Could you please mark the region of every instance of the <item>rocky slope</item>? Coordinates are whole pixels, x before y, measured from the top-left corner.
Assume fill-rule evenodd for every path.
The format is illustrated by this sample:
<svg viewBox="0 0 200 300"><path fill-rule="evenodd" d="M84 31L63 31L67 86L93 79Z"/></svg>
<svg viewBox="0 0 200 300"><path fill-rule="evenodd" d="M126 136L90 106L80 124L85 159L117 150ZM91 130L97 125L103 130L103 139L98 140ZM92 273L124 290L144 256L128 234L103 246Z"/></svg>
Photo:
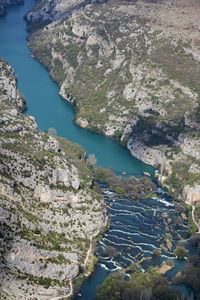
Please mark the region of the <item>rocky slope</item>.
<svg viewBox="0 0 200 300"><path fill-rule="evenodd" d="M120 140L126 144L132 155L147 163L151 164L160 170L159 178L162 183L168 187L176 198L182 198L190 204L200 202L200 146L200 91L199 87L200 73L200 23L199 19L200 9L200 4L198 0L187 1L183 0L149 1L139 0L130 2L114 0L104 4L88 5L67 15L67 6L64 15L54 9L54 13L49 24L45 27L46 14L41 11L45 6L42 1L38 2L40 9L28 13L27 18L29 22L30 30L34 31L29 37L29 45L33 51L34 56L49 69L52 77L60 86L60 94L74 105L76 110L75 121L81 126ZM31 23L33 13L41 16L41 28L35 31L35 22ZM50 3L55 7L66 2L55 0Z"/></svg>
<svg viewBox="0 0 200 300"><path fill-rule="evenodd" d="M79 274L79 281L84 274L89 274L92 267L93 257L92 239L105 228L106 222L105 209L103 199L100 195L90 189L92 178L91 167L80 159L85 155L85 151L79 146L68 141L38 130L34 118L26 115L22 115L21 111L24 107L24 101L16 86L16 79L10 66L0 58L0 251L1 255L0 264L0 299L51 299L57 296L63 296L70 295L73 290L73 281Z"/></svg>

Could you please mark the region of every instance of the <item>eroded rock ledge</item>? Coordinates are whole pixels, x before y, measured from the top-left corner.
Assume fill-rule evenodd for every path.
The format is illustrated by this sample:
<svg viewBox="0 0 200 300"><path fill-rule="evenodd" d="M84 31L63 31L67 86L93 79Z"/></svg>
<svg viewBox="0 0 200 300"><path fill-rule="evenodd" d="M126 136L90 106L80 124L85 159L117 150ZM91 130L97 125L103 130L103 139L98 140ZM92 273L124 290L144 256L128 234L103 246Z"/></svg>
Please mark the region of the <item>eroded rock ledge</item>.
<svg viewBox="0 0 200 300"><path fill-rule="evenodd" d="M92 181L91 169L86 164L81 162L80 158L86 154L83 148L64 139L39 131L34 118L26 115L22 115L21 110L24 106L24 100L17 89L16 80L12 68L0 58L0 189L0 242L1 246L0 275L0 299L48 299L58 296L70 295L73 290L73 281L78 275L89 274L93 259L92 238L105 228L106 222L105 208L103 198L95 192L89 189Z"/></svg>

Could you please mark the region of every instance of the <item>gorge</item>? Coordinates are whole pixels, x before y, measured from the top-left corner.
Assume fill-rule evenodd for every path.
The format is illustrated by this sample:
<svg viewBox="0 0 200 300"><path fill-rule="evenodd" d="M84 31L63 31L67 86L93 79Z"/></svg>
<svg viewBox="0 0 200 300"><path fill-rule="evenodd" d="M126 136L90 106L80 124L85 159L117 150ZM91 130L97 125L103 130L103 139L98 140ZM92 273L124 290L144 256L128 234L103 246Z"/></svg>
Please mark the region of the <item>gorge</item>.
<svg viewBox="0 0 200 300"><path fill-rule="evenodd" d="M131 156L128 150L119 145L119 143L81 128L72 123L74 112L69 103L65 102L58 94L59 90L56 84L50 79L47 71L36 61L30 57L30 52L26 45L26 24L23 18L24 14L33 6L34 1L27 1L24 6L16 7L9 9L9 13L5 19L0 19L0 40L1 44L0 51L0 55L5 59L13 66L18 77L18 87L23 94L27 102L27 114L34 116L40 129L48 131L51 126L56 129L58 136L65 137L74 142L78 143L86 149L88 153L93 153L96 155L98 164L107 167L113 167L116 173L122 174L124 172L128 175L133 175L140 177L144 171L154 175L154 169ZM99 245L97 253L100 258L100 264L94 276L86 283L86 287L83 287L83 299L93 299L96 287L107 275L105 268L112 270L121 266L126 267L138 254L138 262L144 257L151 256L153 249L166 242L165 230L166 224L165 218L173 219L173 215L177 214L171 202L166 193L158 189L155 199L142 200L133 204L128 198L122 200L114 193L103 187L105 201L108 205L108 210L111 216L112 223ZM182 228L177 231L178 236L174 235L176 225L173 220L168 233L172 234L173 245L170 251L164 244L163 256L159 262L167 258L173 259L173 252L177 240L181 238L188 239L186 228L186 223L184 223ZM102 253L102 249L107 245L115 245L119 253L115 260L107 260ZM124 236L125 232L122 227L129 227L128 237ZM196 197L198 201L198 176L195 176L197 189ZM147 229L151 222L152 228L151 237ZM145 269L148 267L148 259L142 264ZM194 160L193 166L193 170L199 169ZM179 263L176 264L175 271L180 269ZM141 240L137 238L138 234L142 236ZM167 211L168 215L162 216ZM155 225L152 218L154 216L155 220ZM160 241L156 240L159 235ZM121 242L116 244L116 240ZM140 248L140 253L136 250ZM194 190L189 193L192 195ZM139 229L137 223L140 223ZM191 173L199 173L197 171ZM103 269L100 265L104 265Z"/></svg>

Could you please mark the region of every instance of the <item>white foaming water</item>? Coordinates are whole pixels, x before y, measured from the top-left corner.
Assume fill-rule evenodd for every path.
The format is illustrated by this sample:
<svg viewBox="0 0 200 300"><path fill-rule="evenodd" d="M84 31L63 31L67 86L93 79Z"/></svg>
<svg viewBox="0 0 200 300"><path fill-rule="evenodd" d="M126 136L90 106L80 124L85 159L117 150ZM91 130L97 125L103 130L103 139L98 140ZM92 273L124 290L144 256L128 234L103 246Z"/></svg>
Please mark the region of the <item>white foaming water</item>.
<svg viewBox="0 0 200 300"><path fill-rule="evenodd" d="M130 232L117 229L110 229L109 232L109 234L113 232L117 232L127 235L135 236L139 236L139 233L132 233Z"/></svg>
<svg viewBox="0 0 200 300"><path fill-rule="evenodd" d="M173 208L174 204L167 201L163 198L157 198L157 201L162 203L166 205L167 206L172 206Z"/></svg>
<svg viewBox="0 0 200 300"><path fill-rule="evenodd" d="M120 269L122 268L120 267L116 267L116 268L111 270L111 272L115 272Z"/></svg>
<svg viewBox="0 0 200 300"><path fill-rule="evenodd" d="M177 259L173 256L161 255L161 257L172 260L176 260ZM171 254L169 251L165 251L167 252ZM173 254L172 253L172 255L173 255Z"/></svg>
<svg viewBox="0 0 200 300"><path fill-rule="evenodd" d="M143 235L151 238L156 239L159 237L155 236L141 232L137 231L133 233L130 232L117 229L110 229L109 232L109 234L113 232L117 232L130 236L138 236Z"/></svg>
<svg viewBox="0 0 200 300"><path fill-rule="evenodd" d="M123 243L120 243L122 244L114 242L106 238L103 238L103 240L108 241L108 242L117 246L122 246L129 247L134 248L130 246L132 245L129 244Z"/></svg>
<svg viewBox="0 0 200 300"><path fill-rule="evenodd" d="M101 263L100 266L106 270L110 271L110 270L106 265Z"/></svg>
<svg viewBox="0 0 200 300"><path fill-rule="evenodd" d="M155 248L159 248L150 243L145 243L135 242L131 239L129 239L130 244L128 245L132 244L133 245L142 245L152 247L153 249ZM117 239L117 240L126 241L128 240L122 237L119 237L113 234L109 234L111 233L103 235L106 237L113 237ZM110 240L111 239L105 239L108 240L111 242L114 242Z"/></svg>
<svg viewBox="0 0 200 300"><path fill-rule="evenodd" d="M121 204L118 202L114 205L119 206L121 206L129 208L135 208L135 209L143 211L144 209L143 208L132 205L129 205Z"/></svg>
<svg viewBox="0 0 200 300"><path fill-rule="evenodd" d="M139 220L138 216L136 215L139 214L142 216L140 213L128 211L129 210L120 210L112 207L108 208L113 211L115 211L119 214L120 212L120 215L125 215L134 216Z"/></svg>
<svg viewBox="0 0 200 300"><path fill-rule="evenodd" d="M117 195L115 193L108 190L107 190L103 192L104 194L109 195Z"/></svg>
<svg viewBox="0 0 200 300"><path fill-rule="evenodd" d="M111 257L103 257L99 255L98 254L98 258L104 260L108 261L110 258Z"/></svg>
<svg viewBox="0 0 200 300"><path fill-rule="evenodd" d="M156 235L152 235L142 232L138 231L138 234L141 235L142 235L153 238L153 239L157 239L159 237Z"/></svg>
<svg viewBox="0 0 200 300"><path fill-rule="evenodd" d="M131 229L135 228L139 230L141 228L139 226L135 226L135 224L133 225L128 225L130 224L123 225L125 224L119 221L114 221L116 222L112 224L112 227L119 225L122 227L126 228L124 229L130 228Z"/></svg>
<svg viewBox="0 0 200 300"><path fill-rule="evenodd" d="M134 243L134 242L130 240L130 244L122 243L117 243L110 240L106 238L104 238L104 240L109 242L109 243L119 247L122 246L120 247L125 247L129 248L128 247L134 250L136 248L140 249L143 252L152 254L152 251L143 249L140 245L149 246L154 249L159 247L157 247L151 244L141 243ZM124 241L125 240L117 237L118 240L120 240Z"/></svg>

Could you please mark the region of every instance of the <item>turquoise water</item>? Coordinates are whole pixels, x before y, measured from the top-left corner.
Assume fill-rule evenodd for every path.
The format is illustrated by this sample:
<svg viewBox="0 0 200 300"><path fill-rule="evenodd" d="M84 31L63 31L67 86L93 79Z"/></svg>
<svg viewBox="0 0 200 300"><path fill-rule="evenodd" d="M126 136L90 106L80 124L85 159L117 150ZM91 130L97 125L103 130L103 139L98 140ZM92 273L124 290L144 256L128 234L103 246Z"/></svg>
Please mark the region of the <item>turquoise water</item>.
<svg viewBox="0 0 200 300"><path fill-rule="evenodd" d="M131 156L128 150L120 146L118 142L112 140L76 126L73 122L74 112L70 104L65 101L58 95L59 89L57 85L51 80L47 71L35 60L30 57L31 52L26 45L26 24L23 18L24 14L32 7L35 2L34 0L27 0L24 6L14 6L9 9L6 17L0 18L0 55L12 65L18 78L18 86L27 101L28 108L26 113L35 117L39 127L42 130L48 130L51 126L55 128L58 135L66 138L83 146L88 152L96 155L99 165L106 167L112 166L119 173L125 172L129 175L133 175L140 176L145 171L153 174L154 169ZM133 204L127 199L120 200L116 198L116 202L110 208L110 202L109 197L105 192L105 200L108 205L112 222L111 227L104 235L103 239L98 248L97 254L100 258L100 263L96 271L84 284L81 291L83 297L77 297L77 299L92 300L95 298L96 287L105 279L109 272L120 266L127 266L138 252L138 244L142 253L149 255L154 247L158 247L156 240L157 233L153 231L148 235L153 213L151 205L160 210L160 212L171 209L171 213L175 214L174 208L156 200L152 200L148 203L140 202ZM116 245L119 254L115 262L106 261L102 251L106 245ZM157 225L161 226L160 234L164 231L162 221L159 216L155 221ZM123 246L124 242L128 244L131 250L127 252ZM129 228L129 238L128 240L126 234L127 228ZM165 256L172 257L172 253L165 253ZM144 208L148 212L145 216L143 212ZM134 235L134 241L131 239Z"/></svg>
<svg viewBox="0 0 200 300"><path fill-rule="evenodd" d="M126 172L133 175L140 176L143 171L153 173L153 168L132 157L128 150L124 148L117 142L79 127L73 123L74 111L70 104L58 95L59 89L57 85L53 82L49 76L48 71L43 68L38 62L30 57L31 52L26 45L26 24L23 18L24 14L32 7L35 1L27 0L24 6L15 6L10 8L6 17L0 19L0 55L5 59L13 66L18 77L18 85L20 92L24 95L27 102L28 108L26 113L35 117L40 129L47 130L51 127L56 128L57 134L79 144L85 148L88 153L94 153L97 158L97 164L106 167L112 166L117 172Z"/></svg>

